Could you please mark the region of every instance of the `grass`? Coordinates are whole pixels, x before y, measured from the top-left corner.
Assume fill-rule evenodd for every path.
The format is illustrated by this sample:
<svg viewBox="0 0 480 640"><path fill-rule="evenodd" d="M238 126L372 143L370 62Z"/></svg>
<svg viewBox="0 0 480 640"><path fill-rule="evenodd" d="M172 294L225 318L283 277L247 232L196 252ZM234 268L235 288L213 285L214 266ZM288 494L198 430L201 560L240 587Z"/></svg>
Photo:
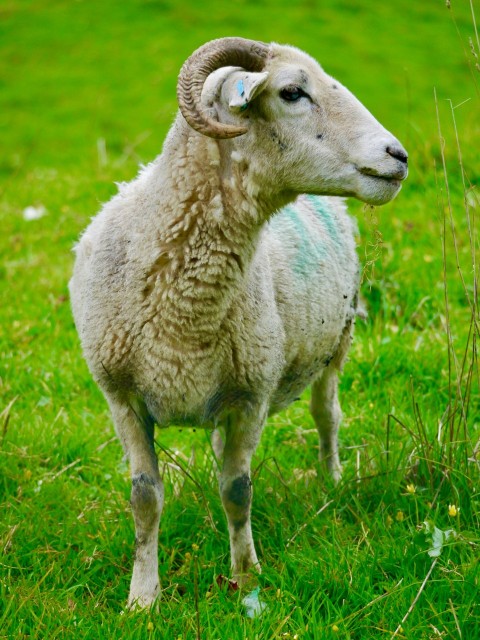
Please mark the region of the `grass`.
<svg viewBox="0 0 480 640"><path fill-rule="evenodd" d="M479 42L469 0L452 1L450 10L440 1L380 3L339 1L234 0L226 4L144 0L68 2L64 0L5 0L0 7L0 126L3 134L0 162L0 294L0 552L0 638L330 638L480 638L479 581L479 489L478 250L480 95ZM259 586L269 610L253 621L245 616L239 595L217 585L216 577L229 571L226 527L217 492L209 443L204 432L170 431L158 435L168 496L161 526L160 562L164 596L158 613L120 614L127 598L134 538L128 503L129 477L105 405L83 362L69 309L67 284L72 264L71 247L88 220L115 191L114 182L133 178L139 162L154 158L175 113L175 80L182 62L195 47L208 39L230 34L296 44L318 58L328 71L345 83L409 149L412 173L396 201L375 211L351 202L362 232L358 247L365 266L363 292L370 313L367 322L360 324L342 383L344 426L341 435L344 478L338 489L323 485L316 476L317 441L307 409L308 395L269 422L255 460L254 534L264 569ZM442 539L439 558L428 555L435 546L424 522L442 531L455 530L456 536ZM27 206L46 207L46 216L26 222L22 213Z"/></svg>

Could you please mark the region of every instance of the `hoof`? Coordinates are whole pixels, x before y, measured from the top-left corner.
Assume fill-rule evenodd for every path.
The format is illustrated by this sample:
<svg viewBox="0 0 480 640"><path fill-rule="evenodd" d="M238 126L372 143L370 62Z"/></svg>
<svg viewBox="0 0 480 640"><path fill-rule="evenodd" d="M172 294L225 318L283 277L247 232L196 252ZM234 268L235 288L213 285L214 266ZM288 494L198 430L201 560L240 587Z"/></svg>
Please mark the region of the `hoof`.
<svg viewBox="0 0 480 640"><path fill-rule="evenodd" d="M243 590L257 586L258 582L258 577L261 572L261 567L258 561L247 571L234 572L233 580L237 583L239 588Z"/></svg>
<svg viewBox="0 0 480 640"><path fill-rule="evenodd" d="M161 596L160 586L158 586L153 593L130 593L128 600L127 606L127 610L132 611L138 611L150 609L158 609L159 604L159 600Z"/></svg>
<svg viewBox="0 0 480 640"><path fill-rule="evenodd" d="M340 481L342 477L342 467L340 462L337 456L325 456L320 453L319 459L320 467L324 476L332 480L334 485L337 485Z"/></svg>

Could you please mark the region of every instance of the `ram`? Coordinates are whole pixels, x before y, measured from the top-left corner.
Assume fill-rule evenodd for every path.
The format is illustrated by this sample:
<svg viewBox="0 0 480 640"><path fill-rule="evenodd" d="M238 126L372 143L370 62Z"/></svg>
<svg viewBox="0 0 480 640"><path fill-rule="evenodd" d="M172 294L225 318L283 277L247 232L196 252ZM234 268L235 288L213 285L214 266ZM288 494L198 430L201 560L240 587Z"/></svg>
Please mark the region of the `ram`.
<svg viewBox="0 0 480 640"><path fill-rule="evenodd" d="M337 434L341 414L336 381L348 349L357 308L358 264L355 249L355 227L340 196L352 196L379 206L395 197L407 172L407 154L396 138L386 131L346 88L325 73L316 61L295 47L225 37L205 44L185 62L178 79L179 112L170 130L161 155L108 202L86 230L76 248L76 262L70 286L73 313L86 360L109 405L117 433L129 458L132 478L131 503L136 531L136 551L128 604L148 607L159 597L158 558L158 529L165 496L154 449L154 428L182 423L222 430L223 463L219 472L220 493L228 523L234 577L242 583L252 569L260 570L252 538L250 514L252 498L250 464L268 414L284 408L312 383L312 413L320 434L320 459L336 481L340 476Z"/></svg>

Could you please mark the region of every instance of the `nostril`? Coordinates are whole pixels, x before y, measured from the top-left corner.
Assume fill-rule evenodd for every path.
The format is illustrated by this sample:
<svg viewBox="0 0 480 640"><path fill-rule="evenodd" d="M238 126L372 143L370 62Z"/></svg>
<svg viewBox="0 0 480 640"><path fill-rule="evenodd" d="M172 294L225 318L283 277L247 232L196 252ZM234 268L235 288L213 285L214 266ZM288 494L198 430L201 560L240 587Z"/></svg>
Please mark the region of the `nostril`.
<svg viewBox="0 0 480 640"><path fill-rule="evenodd" d="M398 145L389 145L386 149L387 153L394 158L406 164L408 161L408 155L402 147Z"/></svg>

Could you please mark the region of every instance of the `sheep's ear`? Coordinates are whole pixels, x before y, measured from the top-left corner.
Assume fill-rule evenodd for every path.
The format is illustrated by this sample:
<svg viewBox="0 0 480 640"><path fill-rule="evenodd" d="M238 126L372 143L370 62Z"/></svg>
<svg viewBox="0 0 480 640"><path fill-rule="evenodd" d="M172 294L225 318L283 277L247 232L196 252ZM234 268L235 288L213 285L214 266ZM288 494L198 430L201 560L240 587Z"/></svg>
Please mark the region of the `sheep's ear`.
<svg viewBox="0 0 480 640"><path fill-rule="evenodd" d="M268 72L254 73L256 72L237 71L231 75L225 83L222 92L224 98L229 108L234 114L245 110L248 106L262 91L265 87L268 77Z"/></svg>

